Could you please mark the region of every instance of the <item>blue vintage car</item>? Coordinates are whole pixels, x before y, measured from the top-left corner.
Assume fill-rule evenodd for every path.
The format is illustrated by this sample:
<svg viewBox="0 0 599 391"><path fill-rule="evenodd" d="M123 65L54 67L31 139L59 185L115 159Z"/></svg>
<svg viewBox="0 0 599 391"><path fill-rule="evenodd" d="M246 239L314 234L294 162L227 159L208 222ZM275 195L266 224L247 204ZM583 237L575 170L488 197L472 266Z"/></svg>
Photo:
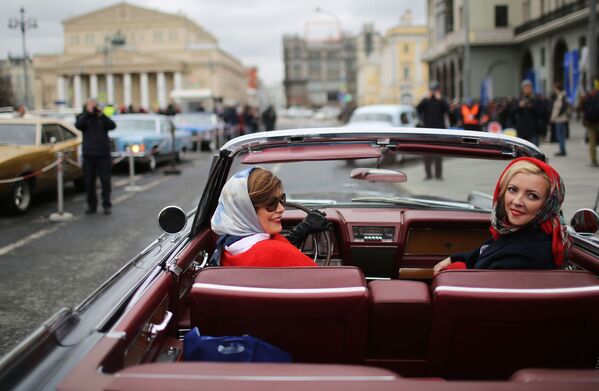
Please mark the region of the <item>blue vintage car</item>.
<svg viewBox="0 0 599 391"><path fill-rule="evenodd" d="M167 116L155 114L126 114L112 117L118 127L110 135L112 147L112 158L125 157L130 150L133 154L136 161L144 165L150 170L154 170L158 163L169 160L174 156L178 161L183 153L191 149L192 145L191 132L184 130L175 130L175 146L173 151L172 142L172 134L173 124Z"/></svg>
<svg viewBox="0 0 599 391"><path fill-rule="evenodd" d="M219 139L222 141L224 125L223 121L215 114L211 112L194 112L192 113L182 113L178 114L173 117L173 122L177 130L186 130L191 132L193 140L193 149L196 150L200 149L204 151L216 148L220 145Z"/></svg>

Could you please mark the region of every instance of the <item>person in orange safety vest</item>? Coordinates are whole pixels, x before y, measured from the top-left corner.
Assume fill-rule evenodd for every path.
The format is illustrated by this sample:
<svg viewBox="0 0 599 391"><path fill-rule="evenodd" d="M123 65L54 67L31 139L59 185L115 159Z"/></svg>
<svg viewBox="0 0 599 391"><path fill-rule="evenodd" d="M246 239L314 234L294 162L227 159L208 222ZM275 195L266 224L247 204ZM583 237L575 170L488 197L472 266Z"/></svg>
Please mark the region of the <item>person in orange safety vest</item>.
<svg viewBox="0 0 599 391"><path fill-rule="evenodd" d="M481 119L480 106L478 102L474 102L469 98L461 107L461 112L463 128L465 130L471 130L482 131L480 117Z"/></svg>

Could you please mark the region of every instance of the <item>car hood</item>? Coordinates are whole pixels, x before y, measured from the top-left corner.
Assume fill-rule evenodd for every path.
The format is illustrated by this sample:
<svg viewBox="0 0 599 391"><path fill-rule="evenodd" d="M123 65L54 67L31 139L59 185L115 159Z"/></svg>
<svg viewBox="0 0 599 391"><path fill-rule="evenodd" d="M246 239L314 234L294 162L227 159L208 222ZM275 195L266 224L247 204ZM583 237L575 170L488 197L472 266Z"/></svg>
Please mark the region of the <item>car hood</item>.
<svg viewBox="0 0 599 391"><path fill-rule="evenodd" d="M110 139L118 139L121 141L129 142L133 142L140 141L146 139L154 139L159 138L157 134L148 132L138 131L114 131L110 133Z"/></svg>
<svg viewBox="0 0 599 391"><path fill-rule="evenodd" d="M19 156L30 153L35 152L40 150L40 147L34 146L4 145L0 145L0 163L7 161Z"/></svg>
<svg viewBox="0 0 599 391"><path fill-rule="evenodd" d="M209 125L183 125L176 127L177 131L182 131L180 130L187 131L198 131L196 132L206 131L211 129L215 126Z"/></svg>

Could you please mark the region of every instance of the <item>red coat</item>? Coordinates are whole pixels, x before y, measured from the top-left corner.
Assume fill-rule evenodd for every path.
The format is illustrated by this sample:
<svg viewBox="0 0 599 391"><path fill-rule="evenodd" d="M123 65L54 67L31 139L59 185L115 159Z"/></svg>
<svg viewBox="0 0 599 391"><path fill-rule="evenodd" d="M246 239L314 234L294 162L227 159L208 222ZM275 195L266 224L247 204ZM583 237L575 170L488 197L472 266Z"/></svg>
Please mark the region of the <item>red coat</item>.
<svg viewBox="0 0 599 391"><path fill-rule="evenodd" d="M248 250L240 254L232 255L225 250L222 254L221 259L221 265L226 266L272 267L313 266L317 266L314 261L305 255L294 246L283 236L279 234L275 234L268 240L264 240L256 243Z"/></svg>

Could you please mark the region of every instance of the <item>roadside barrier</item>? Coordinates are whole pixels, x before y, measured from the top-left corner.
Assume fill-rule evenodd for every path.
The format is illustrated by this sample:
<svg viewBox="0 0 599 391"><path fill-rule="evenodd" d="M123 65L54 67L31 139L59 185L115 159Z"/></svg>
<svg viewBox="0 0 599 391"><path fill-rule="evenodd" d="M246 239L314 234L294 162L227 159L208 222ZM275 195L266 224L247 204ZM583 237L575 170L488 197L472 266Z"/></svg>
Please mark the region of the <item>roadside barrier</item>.
<svg viewBox="0 0 599 391"><path fill-rule="evenodd" d="M38 170L28 174L21 176L13 178L7 179L0 179L0 184L13 183L29 179L30 178L34 177L46 172L55 167L61 163L61 160L57 160L46 166Z"/></svg>
<svg viewBox="0 0 599 391"><path fill-rule="evenodd" d="M125 191L133 191L131 192L140 191L141 187L136 185L135 182L135 178L134 155L136 155L132 152L130 147L127 147L127 156L129 160L129 185L125 187Z"/></svg>
<svg viewBox="0 0 599 391"><path fill-rule="evenodd" d="M63 187L64 183L63 174L64 173L63 166L63 162L65 161L64 154L61 150L57 154L57 194L58 192L57 201L57 206L58 210L56 213L52 213L49 217L50 221L57 222L67 221L73 219L73 214L64 211L64 191Z"/></svg>

